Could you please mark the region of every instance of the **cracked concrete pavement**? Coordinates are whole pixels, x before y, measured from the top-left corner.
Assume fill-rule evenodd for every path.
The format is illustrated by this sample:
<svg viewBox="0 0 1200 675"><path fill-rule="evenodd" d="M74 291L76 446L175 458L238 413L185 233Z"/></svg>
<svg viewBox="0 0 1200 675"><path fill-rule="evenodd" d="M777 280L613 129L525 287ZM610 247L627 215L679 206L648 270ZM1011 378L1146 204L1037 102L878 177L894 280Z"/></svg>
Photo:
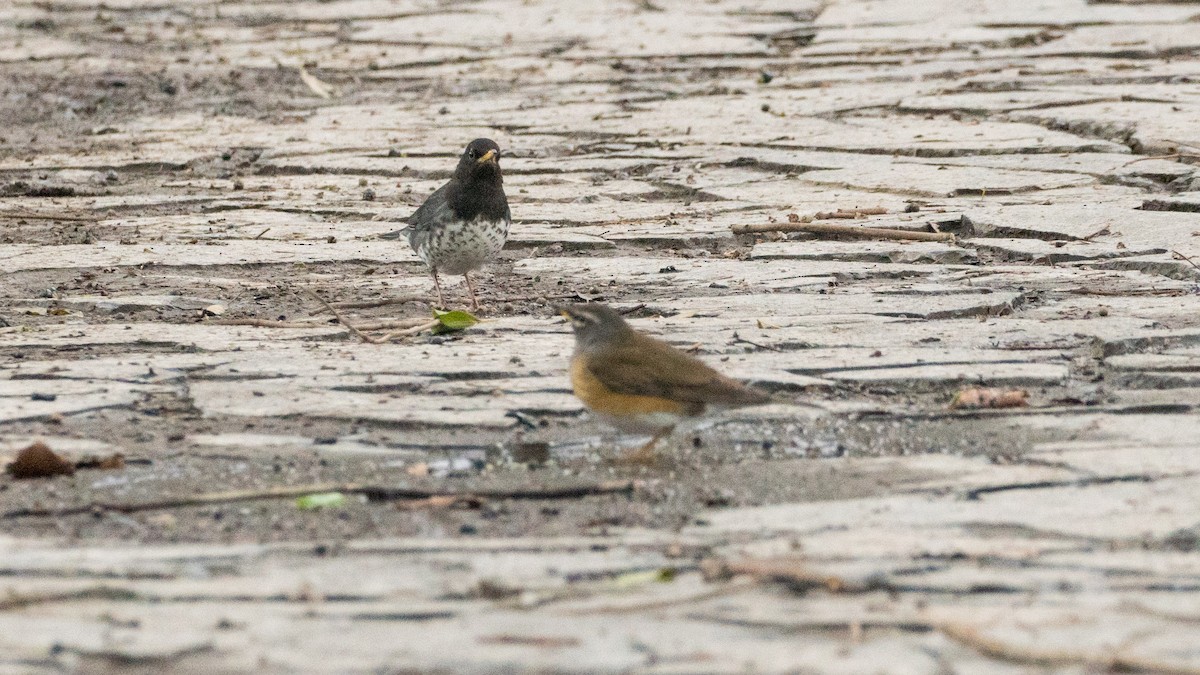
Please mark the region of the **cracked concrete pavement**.
<svg viewBox="0 0 1200 675"><path fill-rule="evenodd" d="M492 672L519 669L602 672L1200 672L1200 377L1200 3L1193 1L655 0L589 4L528 1L17 0L0 7L0 112L0 458L40 438L70 459L121 451L126 467L34 482L0 478L0 672ZM548 306L553 298L600 299L631 311L633 323L773 392L776 401L675 433L656 468L610 467L614 444L570 396L564 370L572 340ZM447 177L464 142L481 135L500 142L515 226L503 258L481 275L486 321L456 336L417 336L380 346L359 341L301 290L343 305L350 322L383 327L428 316L429 278L408 247L383 237ZM175 499L223 490L352 483L471 493L630 479L630 493L577 498L347 503L343 508L301 512L289 498L30 518L21 511ZM733 225L799 221L842 209L876 213L835 223L954 234L948 243L730 232ZM971 385L1026 389L1027 408L949 409L954 393Z"/></svg>

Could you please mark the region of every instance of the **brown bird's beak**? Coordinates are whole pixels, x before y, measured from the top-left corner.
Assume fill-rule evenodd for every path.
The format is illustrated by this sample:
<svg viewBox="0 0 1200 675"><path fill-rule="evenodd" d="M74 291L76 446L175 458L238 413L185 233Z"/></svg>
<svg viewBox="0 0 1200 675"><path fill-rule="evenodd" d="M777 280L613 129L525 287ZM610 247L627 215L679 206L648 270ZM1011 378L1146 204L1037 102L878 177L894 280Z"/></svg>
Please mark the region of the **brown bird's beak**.
<svg viewBox="0 0 1200 675"><path fill-rule="evenodd" d="M475 161L480 164L490 161L496 163L498 162L497 150L489 150L479 158Z"/></svg>
<svg viewBox="0 0 1200 675"><path fill-rule="evenodd" d="M552 308L560 315L564 318L569 320L572 318L572 314L570 310L567 306L563 305L553 305Z"/></svg>

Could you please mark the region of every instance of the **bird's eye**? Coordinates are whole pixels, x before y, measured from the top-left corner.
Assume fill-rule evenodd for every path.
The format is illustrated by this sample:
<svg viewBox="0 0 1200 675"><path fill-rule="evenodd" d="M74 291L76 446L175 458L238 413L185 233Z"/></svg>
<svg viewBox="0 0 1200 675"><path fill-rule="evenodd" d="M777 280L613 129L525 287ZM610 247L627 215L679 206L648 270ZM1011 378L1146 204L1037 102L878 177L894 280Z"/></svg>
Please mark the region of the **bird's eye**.
<svg viewBox="0 0 1200 675"><path fill-rule="evenodd" d="M477 155L476 151L472 148L468 150L468 154L469 158L474 159L475 159Z"/></svg>

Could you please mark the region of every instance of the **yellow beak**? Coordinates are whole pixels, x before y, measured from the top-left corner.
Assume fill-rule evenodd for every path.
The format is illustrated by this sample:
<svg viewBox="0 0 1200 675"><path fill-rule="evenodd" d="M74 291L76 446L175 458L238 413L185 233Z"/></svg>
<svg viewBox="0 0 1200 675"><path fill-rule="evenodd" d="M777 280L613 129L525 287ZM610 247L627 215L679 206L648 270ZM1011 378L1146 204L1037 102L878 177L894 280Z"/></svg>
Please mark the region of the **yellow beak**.
<svg viewBox="0 0 1200 675"><path fill-rule="evenodd" d="M489 161L496 161L497 151L495 150L489 150L477 160L477 163L483 163Z"/></svg>

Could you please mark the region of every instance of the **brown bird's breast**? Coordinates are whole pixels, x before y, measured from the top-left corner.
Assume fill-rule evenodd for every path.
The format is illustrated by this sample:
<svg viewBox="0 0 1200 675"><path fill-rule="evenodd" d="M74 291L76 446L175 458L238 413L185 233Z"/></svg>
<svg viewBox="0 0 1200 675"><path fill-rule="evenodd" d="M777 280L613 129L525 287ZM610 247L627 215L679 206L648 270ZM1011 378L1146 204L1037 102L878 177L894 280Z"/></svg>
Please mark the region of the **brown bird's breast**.
<svg viewBox="0 0 1200 675"><path fill-rule="evenodd" d="M673 426L685 417L697 415L703 411L703 406L675 401L657 396L618 393L611 390L592 374L585 357L577 355L571 361L570 376L574 393L588 408L611 424L632 433L652 433Z"/></svg>

